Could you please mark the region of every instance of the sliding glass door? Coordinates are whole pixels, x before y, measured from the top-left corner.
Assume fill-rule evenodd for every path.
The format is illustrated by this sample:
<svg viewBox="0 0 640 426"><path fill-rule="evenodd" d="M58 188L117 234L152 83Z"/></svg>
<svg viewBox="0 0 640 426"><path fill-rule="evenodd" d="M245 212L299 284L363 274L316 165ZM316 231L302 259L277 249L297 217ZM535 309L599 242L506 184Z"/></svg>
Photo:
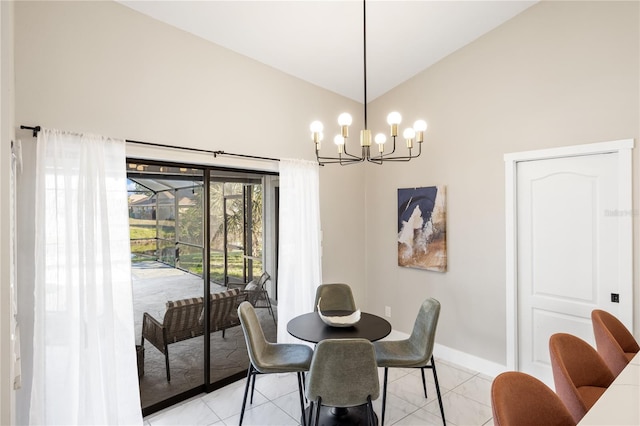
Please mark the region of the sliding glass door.
<svg viewBox="0 0 640 426"><path fill-rule="evenodd" d="M131 160L128 165L129 204L135 319L143 412L149 414L195 394L214 389L221 384L244 376L249 363L241 327L237 326L221 331L211 332L206 336L205 306L209 296L226 291L229 283L245 283L260 275L265 268L264 235L265 214L263 197L265 176L259 173L215 169L211 168ZM274 320L259 312L267 336L275 340Z"/></svg>

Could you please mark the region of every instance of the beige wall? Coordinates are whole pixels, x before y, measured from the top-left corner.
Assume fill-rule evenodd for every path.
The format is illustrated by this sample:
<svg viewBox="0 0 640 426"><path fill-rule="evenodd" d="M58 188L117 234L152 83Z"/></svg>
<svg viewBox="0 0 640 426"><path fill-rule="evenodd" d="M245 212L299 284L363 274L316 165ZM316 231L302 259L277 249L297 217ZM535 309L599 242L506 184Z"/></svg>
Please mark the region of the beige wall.
<svg viewBox="0 0 640 426"><path fill-rule="evenodd" d="M307 125L316 118L329 122L343 108L360 109L355 103L147 17L114 2L21 2L16 5L16 117L18 124L36 125L188 147L273 157L313 159L313 147ZM363 224L360 219L363 203L361 167L328 173L321 169L323 241L324 254L330 259L335 255L349 260L341 262L325 262L324 276L348 281L361 288L364 257L362 246ZM176 152L167 152L167 159L175 158Z"/></svg>
<svg viewBox="0 0 640 426"><path fill-rule="evenodd" d="M406 164L367 168L366 230L376 230L366 233L367 261L367 284L371 290L369 309L383 314L385 305L391 306L393 328L409 333L420 302L431 295L441 301L442 309L437 338L439 344L503 365L506 361L504 153L631 138L639 144L640 128L639 90L640 13L639 2L541 2L375 101L372 113L374 120L396 105L408 118L423 115L429 123L424 157ZM439 273L396 267L395 226L396 188L431 185L447 185L448 273ZM640 329L638 302L640 293L637 276L634 283L636 337ZM635 180L638 172L638 148L633 153ZM634 181L634 207L638 206L638 185ZM638 240L636 231L635 248L637 254ZM637 230L638 218L635 214L634 221ZM635 271L639 265L635 255Z"/></svg>
<svg viewBox="0 0 640 426"><path fill-rule="evenodd" d="M409 163L324 168L320 169L324 280L349 282L364 309L382 314L385 306L391 306L393 327L408 333L421 299L433 295L444 304L437 339L438 344L499 364L505 364L505 329L504 154L517 151L639 137L639 13L638 2L542 2L373 102L369 109L370 123L381 123L371 130L383 130L386 112L398 108L408 121L421 116L430 122L424 156ZM16 124L38 125L147 141L267 156L311 159L313 155L307 124L317 117L328 127L340 111L348 109L357 117L360 105L170 27L111 2L21 2L16 5ZM439 273L400 268L396 264L396 188L439 184L447 185L449 272ZM635 327L638 331L638 281L636 277ZM638 206L638 186L634 184L634 209ZM634 150L634 170L637 175L638 153Z"/></svg>
<svg viewBox="0 0 640 426"><path fill-rule="evenodd" d="M114 2L47 2L16 2L16 125L34 125L180 146L272 157L314 159L313 148L308 127L312 120L335 121L338 113L345 108L355 112L362 108L358 104L159 22ZM326 280L347 282L353 285L356 296L364 299L364 271L363 170L360 166L341 169L320 169L323 240L323 275ZM154 153L170 160L179 157L177 150ZM19 137L32 144L30 131L19 131ZM194 156L193 161L216 162L208 158ZM20 398L20 410L24 411L29 401Z"/></svg>

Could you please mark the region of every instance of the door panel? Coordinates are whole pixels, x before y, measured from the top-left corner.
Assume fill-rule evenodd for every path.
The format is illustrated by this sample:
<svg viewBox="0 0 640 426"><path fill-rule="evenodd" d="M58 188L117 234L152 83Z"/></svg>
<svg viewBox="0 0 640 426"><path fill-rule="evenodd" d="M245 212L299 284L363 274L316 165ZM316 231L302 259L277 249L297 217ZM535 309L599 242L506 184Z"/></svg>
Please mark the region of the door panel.
<svg viewBox="0 0 640 426"><path fill-rule="evenodd" d="M560 331L578 336L588 341L593 344L593 339L585 339L584 336L588 336L592 334L592 328L590 319L574 315L566 314L550 309L532 309L532 323L536 325L532 330L533 336L532 340L537 343L533 347L533 355L530 361L534 366L529 374L536 374L536 377L545 377L541 374L550 374L551 372L547 371L550 367L548 343L550 335ZM547 377L548 384L552 387L553 380L551 376Z"/></svg>
<svg viewBox="0 0 640 426"><path fill-rule="evenodd" d="M617 209L618 195L617 153L609 153L521 162L517 164L517 220L518 338L518 358L519 370L534 375L552 386L553 382L551 373L548 346L549 337L556 332L572 333L594 345L590 314L596 308L604 309L615 315L619 314L620 304L610 303L610 293L620 293L618 258L619 238L617 217L605 213Z"/></svg>

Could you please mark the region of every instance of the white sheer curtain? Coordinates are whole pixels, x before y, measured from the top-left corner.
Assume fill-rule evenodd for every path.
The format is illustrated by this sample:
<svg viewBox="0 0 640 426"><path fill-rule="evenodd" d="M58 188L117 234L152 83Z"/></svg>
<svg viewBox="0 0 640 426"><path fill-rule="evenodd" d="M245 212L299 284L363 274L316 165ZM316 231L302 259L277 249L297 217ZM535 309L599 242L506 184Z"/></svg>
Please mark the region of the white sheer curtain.
<svg viewBox="0 0 640 426"><path fill-rule="evenodd" d="M11 338L13 347L11 373L12 377L13 387L16 390L22 387L21 359L20 350L20 328L17 320L18 316L17 289L17 260L16 256L17 250L17 172L22 169L21 147L21 143L19 140L11 144L11 164L10 187L10 238L11 242L10 257L10 281L11 315L10 322Z"/></svg>
<svg viewBox="0 0 640 426"><path fill-rule="evenodd" d="M142 423L134 339L126 183L125 142L92 135L82 135L44 129L38 134L37 147L34 345L34 362L30 417L30 424L49 425L78 424L113 425Z"/></svg>
<svg viewBox="0 0 640 426"><path fill-rule="evenodd" d="M280 182L280 196L278 284L278 329L277 338L278 342L290 342L298 341L287 333L286 326L290 319L298 315L312 311L316 289L322 281L321 264L321 228L319 202L319 182L318 163L300 160L282 159L279 164Z"/></svg>

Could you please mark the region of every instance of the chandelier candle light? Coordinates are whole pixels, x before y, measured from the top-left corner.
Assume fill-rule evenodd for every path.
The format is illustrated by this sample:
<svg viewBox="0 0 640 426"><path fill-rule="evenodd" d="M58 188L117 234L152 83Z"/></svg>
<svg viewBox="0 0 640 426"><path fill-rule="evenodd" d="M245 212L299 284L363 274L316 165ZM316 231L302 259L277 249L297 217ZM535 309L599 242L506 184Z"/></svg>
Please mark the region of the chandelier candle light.
<svg viewBox="0 0 640 426"><path fill-rule="evenodd" d="M347 153L346 141L349 136L349 127L352 123L352 116L348 113L342 113L338 118L338 123L341 128L341 133L335 136L334 141L337 147L338 157L328 157L320 155L321 142L323 138L323 124L319 121L313 121L310 126L312 139L315 145L316 157L320 165L337 163L341 165L347 165L366 161L381 165L384 161L407 161L420 156L427 124L424 120L416 120L413 126L405 129L402 136L405 140L409 155L403 156L393 156L396 149L396 138L398 134L398 127L402 120L400 113L392 111L387 117L387 121L390 127L390 136L392 140L392 147L390 152L385 153L386 136L382 133L377 133L374 140L378 147L378 156L371 156L371 149L372 137L367 125L367 78L366 43L366 0L363 0L363 10L364 70L364 129L360 131L360 140L361 152L360 156ZM413 155L414 141L418 144L418 153Z"/></svg>

